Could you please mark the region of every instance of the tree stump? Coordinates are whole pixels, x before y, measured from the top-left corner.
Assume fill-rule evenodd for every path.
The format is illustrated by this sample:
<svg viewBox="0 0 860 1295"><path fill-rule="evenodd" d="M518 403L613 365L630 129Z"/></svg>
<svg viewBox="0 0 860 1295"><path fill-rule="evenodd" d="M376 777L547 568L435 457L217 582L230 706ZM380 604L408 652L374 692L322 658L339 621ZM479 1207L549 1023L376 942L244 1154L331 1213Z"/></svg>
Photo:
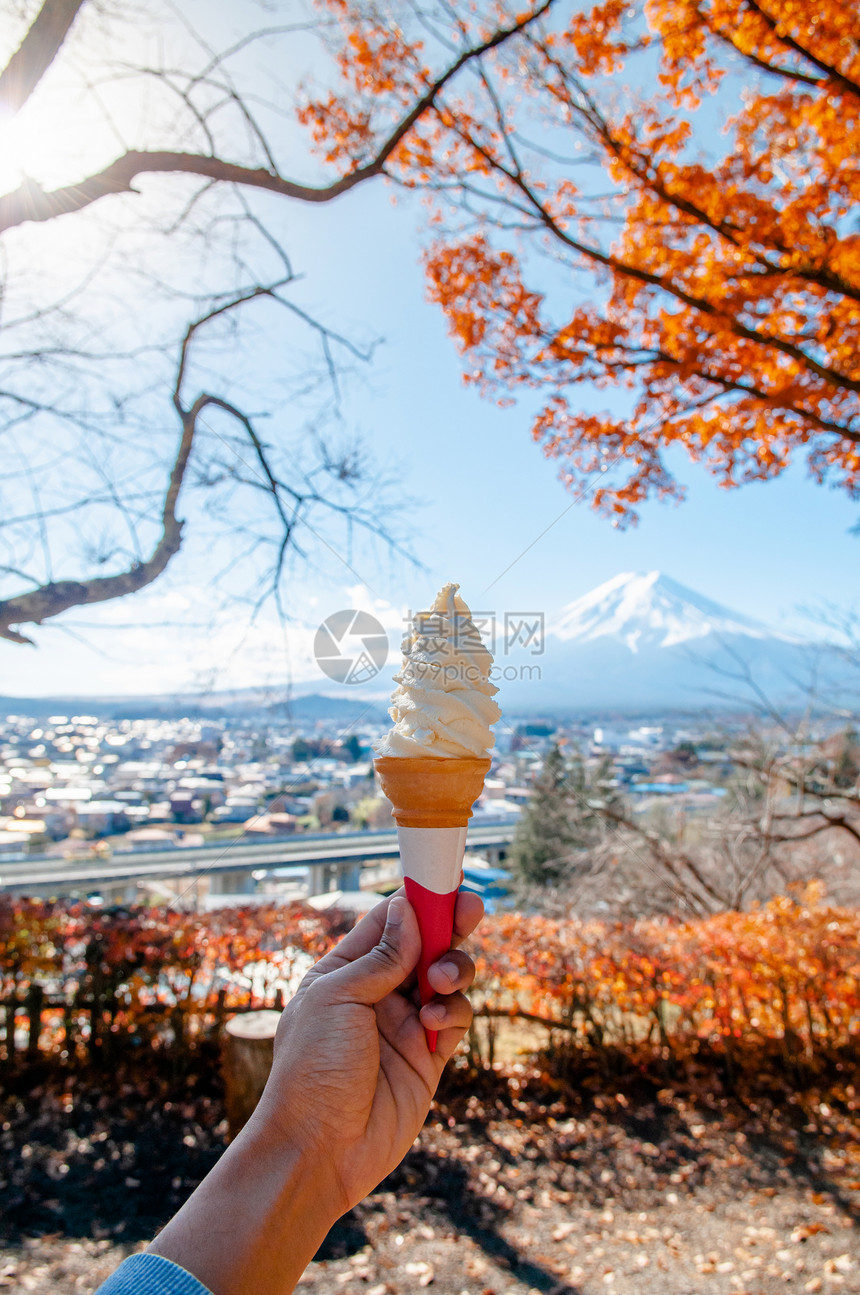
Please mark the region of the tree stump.
<svg viewBox="0 0 860 1295"><path fill-rule="evenodd" d="M261 1010L236 1015L226 1023L222 1051L222 1068L225 1084L225 1101L230 1140L235 1137L250 1117L258 1102L272 1067L274 1038L281 1013L273 1010Z"/></svg>

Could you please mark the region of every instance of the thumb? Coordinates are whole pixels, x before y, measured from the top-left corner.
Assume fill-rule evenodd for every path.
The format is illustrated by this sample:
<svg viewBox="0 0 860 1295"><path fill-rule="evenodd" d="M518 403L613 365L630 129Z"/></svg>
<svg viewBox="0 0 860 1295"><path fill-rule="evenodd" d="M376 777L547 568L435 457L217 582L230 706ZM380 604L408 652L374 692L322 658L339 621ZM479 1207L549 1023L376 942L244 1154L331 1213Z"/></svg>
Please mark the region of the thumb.
<svg viewBox="0 0 860 1295"><path fill-rule="evenodd" d="M384 929L377 944L366 954L323 978L326 989L336 1002L355 1002L367 1005L375 1004L399 986L414 969L420 956L421 941L416 917L410 903L402 896L396 896L389 901Z"/></svg>

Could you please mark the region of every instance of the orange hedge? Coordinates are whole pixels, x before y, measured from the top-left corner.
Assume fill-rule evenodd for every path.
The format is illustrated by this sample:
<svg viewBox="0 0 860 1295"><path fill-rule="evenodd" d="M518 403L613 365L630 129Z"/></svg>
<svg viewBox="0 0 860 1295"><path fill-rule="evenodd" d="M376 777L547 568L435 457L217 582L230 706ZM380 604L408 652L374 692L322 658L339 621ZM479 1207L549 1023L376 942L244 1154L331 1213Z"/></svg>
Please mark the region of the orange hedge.
<svg viewBox="0 0 860 1295"><path fill-rule="evenodd" d="M689 923L658 918L623 924L505 913L486 919L473 942L479 973L473 998L479 1014L536 1020L580 1050L623 1050L633 1058L692 1056L709 1048L730 1057L769 1047L789 1061L835 1055L860 1040L860 911L827 906L815 885L795 897L781 897L747 913L729 912ZM107 1055L144 1047L192 1050L231 1011L279 1004L310 959L320 956L344 929L338 917L301 906L256 906L201 915L154 908L96 912L79 903L14 900L0 905L0 1000L6 1011L6 1064L25 1046L68 1059L86 1050ZM40 1030L30 1029L30 1016L39 1018Z"/></svg>
<svg viewBox="0 0 860 1295"><path fill-rule="evenodd" d="M695 1054L705 1043L725 1053L774 1044L787 1058L837 1052L860 1041L860 911L826 906L816 885L810 885L796 897L781 896L748 912L729 912L687 922L651 918L630 924L506 915L489 920L478 934L478 1002L490 1014L524 1015L570 1034L580 1047L622 1047L641 1053L658 1048L663 1055Z"/></svg>

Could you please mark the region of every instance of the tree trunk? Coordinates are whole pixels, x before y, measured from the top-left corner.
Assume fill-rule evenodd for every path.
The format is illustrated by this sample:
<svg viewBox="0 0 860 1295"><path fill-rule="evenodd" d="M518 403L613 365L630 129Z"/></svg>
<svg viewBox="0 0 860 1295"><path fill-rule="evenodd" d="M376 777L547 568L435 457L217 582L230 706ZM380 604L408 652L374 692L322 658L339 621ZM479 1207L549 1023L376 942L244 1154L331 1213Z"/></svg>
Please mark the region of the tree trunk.
<svg viewBox="0 0 860 1295"><path fill-rule="evenodd" d="M261 1010L236 1015L227 1022L224 1033L222 1051L222 1068L225 1085L225 1098L230 1140L234 1138L248 1120L259 1100L272 1066L274 1037L281 1013L271 1010Z"/></svg>
<svg viewBox="0 0 860 1295"><path fill-rule="evenodd" d="M28 1018L28 1034L27 1055L28 1061L36 1061L38 1057L39 1041L41 1026L41 1018L44 995L44 988L39 984L34 982L29 987L26 998L25 1007Z"/></svg>

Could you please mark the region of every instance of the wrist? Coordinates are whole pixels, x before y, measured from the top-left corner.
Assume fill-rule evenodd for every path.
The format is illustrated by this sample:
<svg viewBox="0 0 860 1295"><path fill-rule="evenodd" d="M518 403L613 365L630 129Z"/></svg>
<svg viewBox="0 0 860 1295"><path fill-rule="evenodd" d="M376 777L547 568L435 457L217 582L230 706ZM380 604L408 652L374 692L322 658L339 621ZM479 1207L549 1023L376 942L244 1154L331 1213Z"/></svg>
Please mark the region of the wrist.
<svg viewBox="0 0 860 1295"><path fill-rule="evenodd" d="M334 1166L332 1150L323 1148L300 1126L294 1126L287 1117L273 1118L264 1098L230 1148L242 1157L243 1169L255 1182L260 1173L267 1174L273 1191L289 1199L283 1201L284 1207L300 1214L324 1234L352 1205L345 1197Z"/></svg>
<svg viewBox="0 0 860 1295"><path fill-rule="evenodd" d="M266 1122L252 1118L213 1170L149 1248L187 1269L217 1295L289 1295L332 1225L342 1212L340 1194L328 1180L322 1158L279 1136L274 1138Z"/></svg>

